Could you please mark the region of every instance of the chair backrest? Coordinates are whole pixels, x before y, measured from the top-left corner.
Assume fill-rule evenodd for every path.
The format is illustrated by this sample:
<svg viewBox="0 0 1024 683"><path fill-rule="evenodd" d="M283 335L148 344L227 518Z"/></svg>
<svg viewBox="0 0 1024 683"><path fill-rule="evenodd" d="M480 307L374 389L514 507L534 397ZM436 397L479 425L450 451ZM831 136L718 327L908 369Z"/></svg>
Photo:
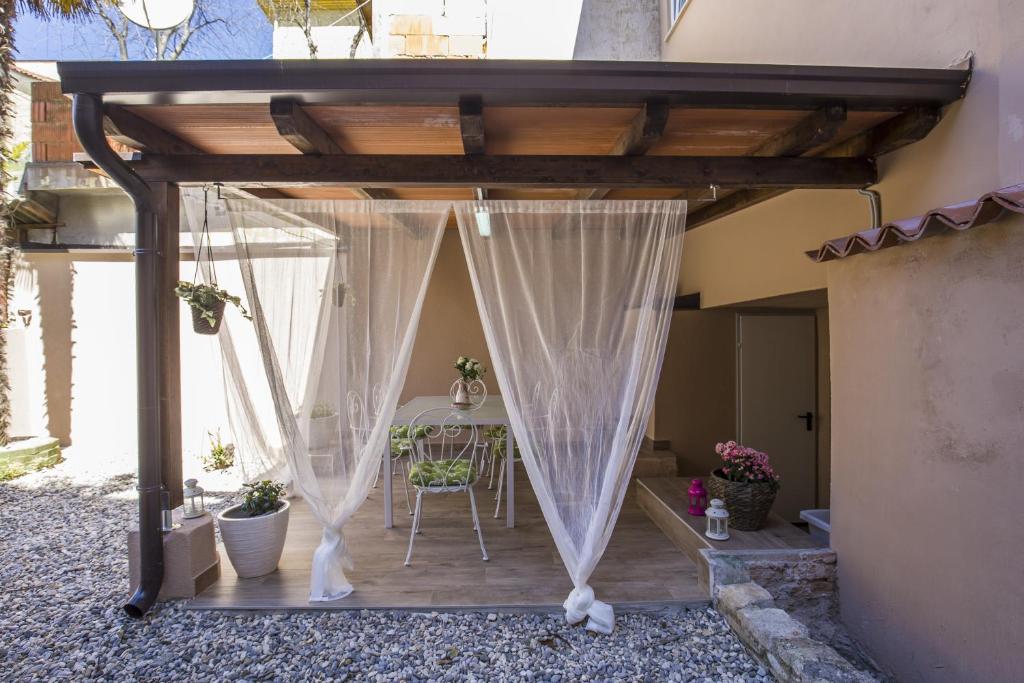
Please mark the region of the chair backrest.
<svg viewBox="0 0 1024 683"><path fill-rule="evenodd" d="M413 484L434 488L463 488L476 479L479 467L477 445L480 439L480 431L467 412L444 407L422 411L408 424L408 434L414 444L411 454L416 474L410 476ZM416 433L423 433L422 438L415 439Z"/></svg>

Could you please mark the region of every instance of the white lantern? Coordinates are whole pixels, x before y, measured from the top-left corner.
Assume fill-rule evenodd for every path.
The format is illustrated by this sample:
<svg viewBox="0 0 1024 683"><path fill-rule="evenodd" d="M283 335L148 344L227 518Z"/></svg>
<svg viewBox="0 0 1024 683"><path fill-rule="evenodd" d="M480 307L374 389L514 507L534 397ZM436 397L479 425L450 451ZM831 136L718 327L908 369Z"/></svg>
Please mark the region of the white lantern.
<svg viewBox="0 0 1024 683"><path fill-rule="evenodd" d="M724 502L719 499L711 499L710 506L705 513L707 524L705 535L713 540L724 541L729 539L728 524L729 513L725 508Z"/></svg>
<svg viewBox="0 0 1024 683"><path fill-rule="evenodd" d="M204 490L197 485L197 480L193 478L185 481L183 509L183 517L187 519L200 517L205 515Z"/></svg>

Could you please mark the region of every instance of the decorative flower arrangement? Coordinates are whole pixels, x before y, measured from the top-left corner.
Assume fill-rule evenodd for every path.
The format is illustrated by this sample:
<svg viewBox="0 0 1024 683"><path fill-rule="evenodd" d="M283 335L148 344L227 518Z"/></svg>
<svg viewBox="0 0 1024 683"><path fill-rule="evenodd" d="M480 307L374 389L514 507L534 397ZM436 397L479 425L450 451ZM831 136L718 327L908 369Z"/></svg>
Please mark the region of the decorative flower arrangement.
<svg viewBox="0 0 1024 683"><path fill-rule="evenodd" d="M723 465L720 469L723 477L730 481L744 483L777 483L779 479L769 462L768 455L755 449L743 446L733 441L718 443L715 448L716 453L723 459Z"/></svg>
<svg viewBox="0 0 1024 683"><path fill-rule="evenodd" d="M463 379L468 382L481 379L487 370L477 359L461 356L454 362L454 368L459 371Z"/></svg>
<svg viewBox="0 0 1024 683"><path fill-rule="evenodd" d="M283 503L282 499L285 493L285 485L269 480L263 480L258 482L244 484L243 501L241 508L242 514L251 517L261 516L275 512L282 507Z"/></svg>

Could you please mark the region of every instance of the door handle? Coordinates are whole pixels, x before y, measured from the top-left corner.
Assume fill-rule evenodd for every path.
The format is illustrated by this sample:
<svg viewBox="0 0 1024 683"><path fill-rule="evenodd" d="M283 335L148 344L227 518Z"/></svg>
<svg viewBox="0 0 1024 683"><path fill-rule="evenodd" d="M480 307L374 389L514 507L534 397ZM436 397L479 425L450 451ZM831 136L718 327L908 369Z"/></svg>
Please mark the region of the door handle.
<svg viewBox="0 0 1024 683"><path fill-rule="evenodd" d="M805 421L806 431L813 431L813 422L814 414L808 411L808 412L795 416L799 419L803 419Z"/></svg>

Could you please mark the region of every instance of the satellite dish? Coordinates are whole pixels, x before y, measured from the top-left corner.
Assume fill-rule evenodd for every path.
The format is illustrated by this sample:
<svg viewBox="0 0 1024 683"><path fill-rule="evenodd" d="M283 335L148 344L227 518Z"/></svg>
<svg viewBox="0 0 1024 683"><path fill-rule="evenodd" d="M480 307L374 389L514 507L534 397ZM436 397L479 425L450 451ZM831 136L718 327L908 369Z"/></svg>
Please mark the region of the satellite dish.
<svg viewBox="0 0 1024 683"><path fill-rule="evenodd" d="M188 20L194 9L194 0L120 0L118 7L122 14L130 21L143 27L158 30L172 29Z"/></svg>

